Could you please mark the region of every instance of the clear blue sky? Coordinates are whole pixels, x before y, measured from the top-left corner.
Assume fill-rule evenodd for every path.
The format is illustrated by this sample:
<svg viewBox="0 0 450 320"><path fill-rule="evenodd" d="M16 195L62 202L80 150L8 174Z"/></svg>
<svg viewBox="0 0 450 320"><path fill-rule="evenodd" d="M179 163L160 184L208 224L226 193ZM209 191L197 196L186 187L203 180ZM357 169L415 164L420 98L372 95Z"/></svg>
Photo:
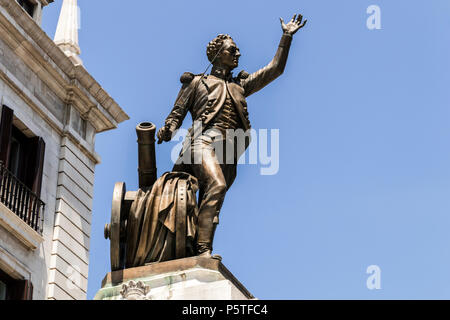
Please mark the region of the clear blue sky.
<svg viewBox="0 0 450 320"><path fill-rule="evenodd" d="M109 242L103 239L103 225L109 221L114 182L126 181L128 190L137 190L137 153L135 125L142 121L152 121L160 127L172 106L180 87L179 78L184 71L202 73L207 64L205 45L219 33L228 33L234 38L242 53L239 70L255 71L269 62L276 50L281 34L278 17L288 18L300 11L308 20L307 26L295 35L286 71L278 80L248 99L250 118L254 128L280 129L280 172L273 176L262 176L258 165L239 167L237 180L227 195L215 241L215 252L223 255L223 263L259 299L450 299L450 40L450 4L449 0L415 1L360 0L246 1L141 1L78 0L81 10L80 44L84 63L87 69L132 118L115 130L97 135L96 148L103 160L96 170L88 297L93 298L109 268ZM53 38L61 3L57 1L45 9L43 28ZM382 29L369 31L366 26L366 8L373 3L381 7ZM158 174L171 170L170 152L175 143L157 146ZM366 289L366 267L377 264L381 269L381 290ZM191 120L187 117L183 127L189 128Z"/></svg>

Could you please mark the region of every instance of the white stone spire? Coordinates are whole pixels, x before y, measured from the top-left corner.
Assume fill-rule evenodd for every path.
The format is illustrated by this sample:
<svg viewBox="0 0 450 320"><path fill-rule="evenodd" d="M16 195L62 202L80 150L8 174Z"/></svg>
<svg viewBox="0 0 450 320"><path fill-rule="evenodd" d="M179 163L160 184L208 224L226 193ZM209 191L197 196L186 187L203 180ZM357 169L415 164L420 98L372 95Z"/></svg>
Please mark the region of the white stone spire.
<svg viewBox="0 0 450 320"><path fill-rule="evenodd" d="M67 56L73 61L75 65L79 65L83 63L79 56L81 52L80 48L78 44L78 27L79 29L78 20L78 11L77 0L64 0L60 14L54 41Z"/></svg>

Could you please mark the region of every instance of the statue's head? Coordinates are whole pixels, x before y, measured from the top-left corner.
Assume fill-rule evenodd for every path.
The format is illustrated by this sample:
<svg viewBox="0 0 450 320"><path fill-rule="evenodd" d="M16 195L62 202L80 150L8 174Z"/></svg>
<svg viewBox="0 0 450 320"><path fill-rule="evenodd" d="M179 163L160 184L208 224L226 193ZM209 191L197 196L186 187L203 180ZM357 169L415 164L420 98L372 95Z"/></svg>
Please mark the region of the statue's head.
<svg viewBox="0 0 450 320"><path fill-rule="evenodd" d="M207 49L207 54L209 61L215 65L228 68L231 70L237 67L239 62L239 59L241 55L239 50L237 46L233 40L229 35L224 34L220 34L208 44Z"/></svg>

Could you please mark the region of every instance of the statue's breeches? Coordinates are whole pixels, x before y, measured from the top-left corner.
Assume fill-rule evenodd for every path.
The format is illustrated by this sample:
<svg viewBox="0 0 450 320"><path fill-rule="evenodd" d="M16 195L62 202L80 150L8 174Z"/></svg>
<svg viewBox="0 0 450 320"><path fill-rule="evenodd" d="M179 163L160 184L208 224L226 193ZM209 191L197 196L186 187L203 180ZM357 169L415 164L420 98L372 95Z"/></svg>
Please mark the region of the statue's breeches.
<svg viewBox="0 0 450 320"><path fill-rule="evenodd" d="M190 164L183 163L183 156L180 157L173 170L187 172L198 178L200 192L199 197L198 236L197 240L199 253L206 250L212 250L212 243L215 227L219 222L218 217L227 191L233 183L236 177L237 159L234 149L234 141L222 140L212 140L208 135L202 135L194 141L186 152L190 153ZM226 159L226 150L233 150L233 163L228 164L221 160ZM222 159L221 152L224 158Z"/></svg>

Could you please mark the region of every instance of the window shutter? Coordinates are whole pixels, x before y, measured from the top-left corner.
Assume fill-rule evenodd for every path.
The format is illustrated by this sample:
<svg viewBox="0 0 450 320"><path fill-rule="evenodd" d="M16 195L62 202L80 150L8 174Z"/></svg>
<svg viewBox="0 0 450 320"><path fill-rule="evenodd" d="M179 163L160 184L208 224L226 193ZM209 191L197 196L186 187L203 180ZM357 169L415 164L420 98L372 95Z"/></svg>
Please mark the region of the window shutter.
<svg viewBox="0 0 450 320"><path fill-rule="evenodd" d="M29 157L30 160L28 166L26 183L36 195L40 198L42 181L43 169L44 160L45 152L45 144L44 140L40 137L35 137L30 139L29 143L30 149L29 147L30 152Z"/></svg>
<svg viewBox="0 0 450 320"><path fill-rule="evenodd" d="M3 106L1 110L0 131L0 161L2 161L5 167L8 167L9 154L10 150L10 144L12 132L13 110L5 106Z"/></svg>
<svg viewBox="0 0 450 320"><path fill-rule="evenodd" d="M7 300L32 300L33 294L33 286L30 280L14 280L8 285L7 290Z"/></svg>
<svg viewBox="0 0 450 320"><path fill-rule="evenodd" d="M26 280L24 286L24 293L22 301L23 300L32 300L33 298L33 286L31 282L31 281Z"/></svg>

